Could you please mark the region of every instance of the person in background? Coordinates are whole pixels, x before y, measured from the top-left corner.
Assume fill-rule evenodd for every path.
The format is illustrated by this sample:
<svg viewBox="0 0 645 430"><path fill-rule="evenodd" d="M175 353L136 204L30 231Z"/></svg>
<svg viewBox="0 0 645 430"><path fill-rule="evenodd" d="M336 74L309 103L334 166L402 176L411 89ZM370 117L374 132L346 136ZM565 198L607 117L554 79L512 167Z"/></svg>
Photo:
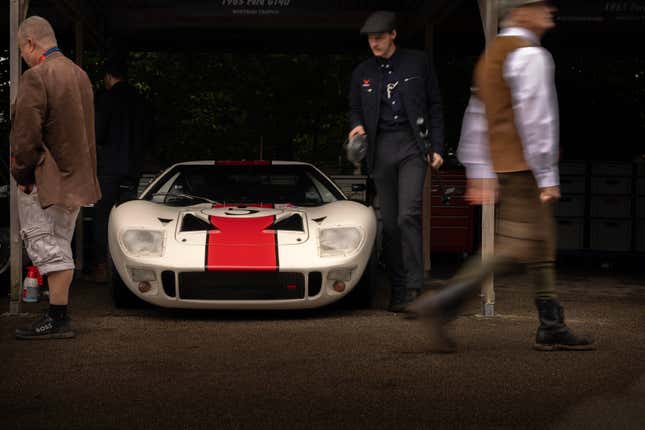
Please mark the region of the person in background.
<svg viewBox="0 0 645 430"><path fill-rule="evenodd" d="M370 14L359 33L366 35L373 56L356 67L352 75L350 93L350 140L358 136L366 136L367 143L366 167L374 182L379 200L383 226L383 251L392 287L389 310L399 313L405 309L409 290L421 291L424 286L424 273L421 217L424 185L428 163L435 169L443 164L442 154L444 134L442 108L437 80L429 56L423 52L399 48L395 43L397 35L395 14L385 10ZM428 129L430 143L421 135Z"/></svg>
<svg viewBox="0 0 645 430"><path fill-rule="evenodd" d="M104 198L95 206L94 217L95 268L89 279L100 283L109 281L107 231L110 211L117 202L131 198L136 198L136 191L139 179L142 173L145 150L152 145L154 123L152 111L142 95L127 82L127 63L123 55L114 55L106 60L104 66L104 81L105 91L96 98L96 140L98 156L98 174Z"/></svg>

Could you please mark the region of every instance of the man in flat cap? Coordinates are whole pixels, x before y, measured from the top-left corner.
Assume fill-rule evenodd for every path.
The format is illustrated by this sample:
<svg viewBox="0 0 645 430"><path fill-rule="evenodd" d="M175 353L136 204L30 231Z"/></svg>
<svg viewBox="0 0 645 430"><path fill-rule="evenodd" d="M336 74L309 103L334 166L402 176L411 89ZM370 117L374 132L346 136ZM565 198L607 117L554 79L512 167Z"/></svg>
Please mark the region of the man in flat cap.
<svg viewBox="0 0 645 430"><path fill-rule="evenodd" d="M560 197L558 166L558 110L554 79L554 64L551 56L540 44L540 39L546 31L554 27L554 8L548 2L531 0L500 0L498 4L502 30L485 51L476 67L474 93L465 114L458 154L467 171L468 183L467 197L472 204L491 203L495 196L482 185L487 181L497 182L499 197L495 243L495 255L482 264L480 259L471 259L442 292L422 296L409 306L409 310L432 321L436 336L434 346L442 350L455 348L453 341L444 335L443 326L454 317L468 300L477 297L481 283L493 273L504 273L519 268L528 270L532 280L540 325L537 330L534 348L538 350L576 350L593 349L591 338L575 336L564 322L564 311L557 298L555 286L555 226L552 204Z"/></svg>
<svg viewBox="0 0 645 430"><path fill-rule="evenodd" d="M352 76L350 95L350 140L358 135L365 135L369 144L366 157L367 169L375 184L379 198L384 233L383 248L385 260L392 286L390 311L401 312L405 307L409 290L422 290L424 282L424 271L422 241L422 193L428 164L438 169L444 161L441 156L444 136L442 109L438 85L431 62L426 53L398 48L395 42L397 35L394 12L378 11L369 15L359 33L366 35L373 56L356 67ZM420 135L429 130L429 141Z"/></svg>

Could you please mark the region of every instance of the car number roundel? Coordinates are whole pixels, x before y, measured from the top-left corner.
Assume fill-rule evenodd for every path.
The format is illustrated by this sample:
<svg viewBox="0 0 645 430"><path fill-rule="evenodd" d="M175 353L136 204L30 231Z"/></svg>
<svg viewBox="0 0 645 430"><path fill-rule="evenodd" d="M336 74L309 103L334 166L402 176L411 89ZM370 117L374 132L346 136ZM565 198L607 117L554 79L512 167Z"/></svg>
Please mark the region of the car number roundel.
<svg viewBox="0 0 645 430"><path fill-rule="evenodd" d="M273 208L273 205L257 205L244 207L227 207L222 216L216 215L209 215L209 221L214 229L207 232L205 262L206 271L231 271L236 270L259 271L277 271L279 267L277 232L268 228L274 224L276 215L257 215L262 212L253 208ZM225 206L214 206L214 208L222 208Z"/></svg>

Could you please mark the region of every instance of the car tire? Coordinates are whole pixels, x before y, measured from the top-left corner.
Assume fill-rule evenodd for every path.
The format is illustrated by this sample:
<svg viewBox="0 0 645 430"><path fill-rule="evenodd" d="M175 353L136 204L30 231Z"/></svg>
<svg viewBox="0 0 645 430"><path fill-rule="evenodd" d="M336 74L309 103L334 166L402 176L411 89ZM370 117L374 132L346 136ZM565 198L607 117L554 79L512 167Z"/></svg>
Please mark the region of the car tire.
<svg viewBox="0 0 645 430"><path fill-rule="evenodd" d="M380 281L384 279L385 275L378 262L378 256L375 245L365 269L359 282L347 296L340 301L341 307L348 308L357 308L362 309L379 307L376 303L379 290Z"/></svg>
<svg viewBox="0 0 645 430"><path fill-rule="evenodd" d="M127 309L144 307L146 303L129 290L121 278L113 263L110 260L111 274L111 278L110 282L111 286L111 293L114 305L116 308Z"/></svg>

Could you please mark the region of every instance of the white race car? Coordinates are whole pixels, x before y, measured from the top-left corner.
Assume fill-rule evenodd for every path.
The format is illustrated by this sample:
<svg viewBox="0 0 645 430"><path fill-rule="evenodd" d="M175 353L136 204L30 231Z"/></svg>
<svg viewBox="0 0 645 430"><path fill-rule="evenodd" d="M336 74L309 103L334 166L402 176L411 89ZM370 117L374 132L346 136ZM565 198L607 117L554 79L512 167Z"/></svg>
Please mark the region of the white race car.
<svg viewBox="0 0 645 430"><path fill-rule="evenodd" d="M320 307L340 299L357 286L370 260L375 241L377 222L373 209L357 202L349 201L331 180L311 164L295 162L241 161L200 161L176 164L166 170L145 189L140 198L117 205L111 211L109 222L109 248L115 271L113 275L113 296L117 306L129 305L137 297L158 306L178 308L240 309L296 309Z"/></svg>

